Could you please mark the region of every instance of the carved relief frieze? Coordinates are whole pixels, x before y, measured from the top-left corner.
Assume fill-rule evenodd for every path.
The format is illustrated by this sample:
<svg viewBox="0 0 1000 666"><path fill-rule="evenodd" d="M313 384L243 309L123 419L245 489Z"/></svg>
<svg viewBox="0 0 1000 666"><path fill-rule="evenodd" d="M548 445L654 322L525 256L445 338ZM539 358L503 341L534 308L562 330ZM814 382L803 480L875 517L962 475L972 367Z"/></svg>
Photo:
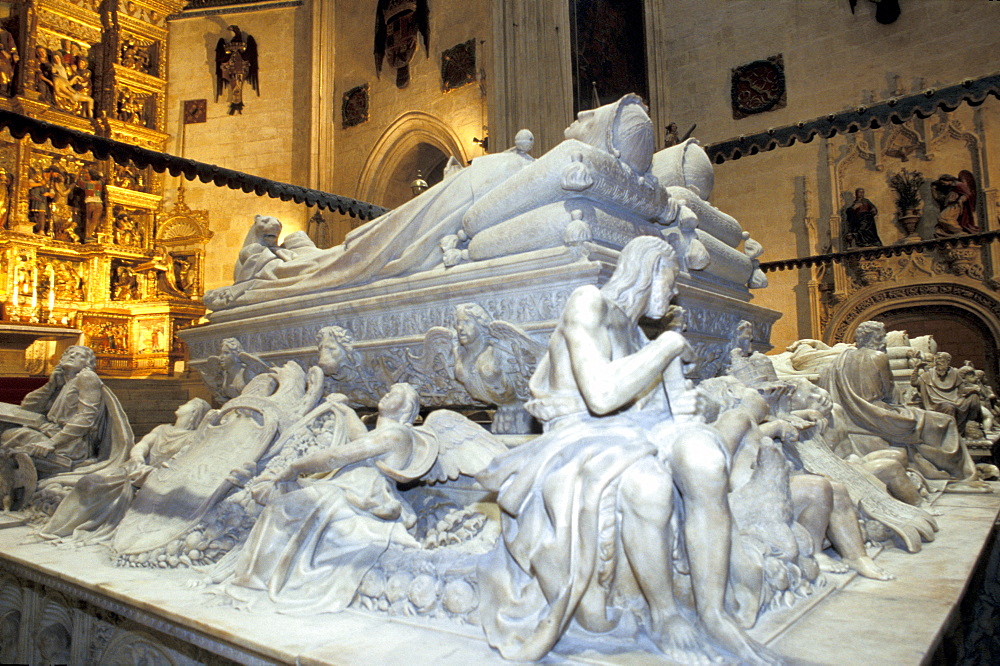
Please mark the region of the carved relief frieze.
<svg viewBox="0 0 1000 666"><path fill-rule="evenodd" d="M956 283L941 282L936 283L909 285L893 287L878 291L855 303L845 312L837 313L839 321L834 330L826 338L835 341L845 340L853 325L863 317L870 318L872 312L884 304L905 301L917 302L928 297L944 297L974 304L1000 322L1000 301L976 289Z"/></svg>

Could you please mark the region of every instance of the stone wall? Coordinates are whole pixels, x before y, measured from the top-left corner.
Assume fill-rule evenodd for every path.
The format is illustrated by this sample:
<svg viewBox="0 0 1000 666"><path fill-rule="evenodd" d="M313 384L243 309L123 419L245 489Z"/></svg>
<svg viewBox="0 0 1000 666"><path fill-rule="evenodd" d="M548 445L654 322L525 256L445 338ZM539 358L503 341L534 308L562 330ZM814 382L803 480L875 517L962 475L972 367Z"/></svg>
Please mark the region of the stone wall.
<svg viewBox="0 0 1000 666"><path fill-rule="evenodd" d="M311 16L308 4L247 12L218 7L214 14L175 18L170 21L167 126L172 138L167 152L283 182L304 185L310 183L310 133L313 59L311 53ZM311 212L306 206L185 180L185 199L192 209L209 209L213 238L207 246L205 285L209 289L232 283L233 262L256 213L276 216L285 223L285 233L305 228ZM259 51L259 96L246 84L243 112L230 115L226 93L215 99L215 48L219 38L231 39L227 26L236 25L256 40ZM182 124L184 100L207 100L206 122ZM167 194L176 187L180 179L167 179Z"/></svg>

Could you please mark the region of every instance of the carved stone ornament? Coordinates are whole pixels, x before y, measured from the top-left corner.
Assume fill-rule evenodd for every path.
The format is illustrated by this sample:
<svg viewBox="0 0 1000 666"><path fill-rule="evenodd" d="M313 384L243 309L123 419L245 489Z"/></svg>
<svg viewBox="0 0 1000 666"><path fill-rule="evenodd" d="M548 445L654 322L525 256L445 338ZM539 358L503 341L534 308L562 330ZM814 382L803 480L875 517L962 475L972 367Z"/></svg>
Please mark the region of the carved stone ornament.
<svg viewBox="0 0 1000 666"><path fill-rule="evenodd" d="M342 109L342 128L345 129L356 126L368 121L369 117L369 86L368 83L355 87L343 94Z"/></svg>
<svg viewBox="0 0 1000 666"><path fill-rule="evenodd" d="M454 89L475 81L477 77L476 62L476 39L474 38L441 52L441 67L442 89L446 91Z"/></svg>
<svg viewBox="0 0 1000 666"><path fill-rule="evenodd" d="M752 115L786 107L787 95L783 58L781 54L733 68L731 78L731 99L734 119L739 119Z"/></svg>
<svg viewBox="0 0 1000 666"><path fill-rule="evenodd" d="M395 84L397 88L405 88L410 81L409 65L418 48L418 39L422 39L425 49L429 56L429 0L379 0L376 13L374 49L376 72L380 77L383 61L391 68L396 70Z"/></svg>

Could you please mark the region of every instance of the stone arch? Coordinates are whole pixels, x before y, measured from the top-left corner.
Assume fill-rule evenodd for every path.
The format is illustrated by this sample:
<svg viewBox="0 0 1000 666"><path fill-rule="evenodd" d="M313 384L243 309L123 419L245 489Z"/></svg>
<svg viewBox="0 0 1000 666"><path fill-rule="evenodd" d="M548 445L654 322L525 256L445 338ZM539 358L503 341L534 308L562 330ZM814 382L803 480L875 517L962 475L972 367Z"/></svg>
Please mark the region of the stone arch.
<svg viewBox="0 0 1000 666"><path fill-rule="evenodd" d="M918 322L920 318L947 322L963 327L981 340L983 368L994 386L1000 378L998 363L998 344L1000 340L1000 300L979 288L959 283L936 282L892 287L863 292L846 302L832 318L825 330L824 338L827 343L852 342L854 330L863 321L874 319L904 328L907 322ZM910 335L920 335L931 331L929 326L927 331L914 328ZM965 357L955 360L961 364Z"/></svg>
<svg viewBox="0 0 1000 666"><path fill-rule="evenodd" d="M361 171L356 189L358 199L381 205L390 191L400 165L409 160L419 151L436 151L447 157L454 156L464 164L468 163L468 155L456 132L443 121L428 113L417 111L410 111L401 115L385 130L372 149Z"/></svg>

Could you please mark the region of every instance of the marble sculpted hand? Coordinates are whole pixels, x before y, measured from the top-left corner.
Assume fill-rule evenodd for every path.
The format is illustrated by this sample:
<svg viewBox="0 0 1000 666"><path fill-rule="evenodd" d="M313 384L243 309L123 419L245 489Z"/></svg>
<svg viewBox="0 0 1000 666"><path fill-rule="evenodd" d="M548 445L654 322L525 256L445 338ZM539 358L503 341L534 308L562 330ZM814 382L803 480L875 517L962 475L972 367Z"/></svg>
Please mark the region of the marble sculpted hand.
<svg viewBox="0 0 1000 666"><path fill-rule="evenodd" d="M697 615L712 644L748 663L768 663L772 657L743 633L723 605L730 564L731 518L728 503L728 454L721 439L700 423L688 430L677 408L686 389L681 366L695 356L681 334L671 330L648 342L637 323L642 315L658 320L667 313L679 268L673 249L661 238L639 237L624 247L615 273L602 289L587 285L573 292L530 384L533 397L526 408L543 423L545 434L497 459L478 479L487 487L496 490L503 520L503 539L479 569L484 627L490 641L506 659L539 659L550 650L574 618L588 632L612 631L623 610L613 606L616 590L639 590L653 618L650 632L668 656L682 662L704 659L708 649L699 633L681 613L674 596L671 519L675 486L684 505L683 528Z"/></svg>

